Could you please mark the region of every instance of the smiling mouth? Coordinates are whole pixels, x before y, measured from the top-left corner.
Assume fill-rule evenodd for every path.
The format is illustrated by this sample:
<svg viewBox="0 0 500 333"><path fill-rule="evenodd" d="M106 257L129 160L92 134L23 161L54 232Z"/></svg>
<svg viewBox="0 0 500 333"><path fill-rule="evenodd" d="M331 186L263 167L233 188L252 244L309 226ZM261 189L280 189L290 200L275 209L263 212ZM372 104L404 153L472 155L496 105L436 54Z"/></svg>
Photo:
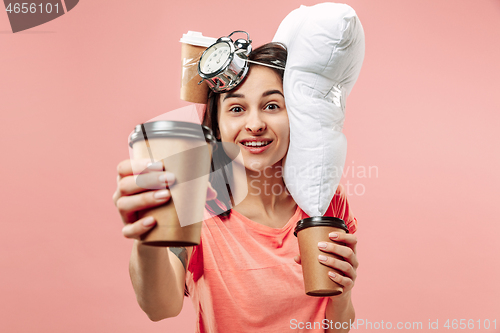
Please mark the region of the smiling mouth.
<svg viewBox="0 0 500 333"><path fill-rule="evenodd" d="M263 147L268 145L273 141L248 141L246 142L241 142L241 144L247 147Z"/></svg>

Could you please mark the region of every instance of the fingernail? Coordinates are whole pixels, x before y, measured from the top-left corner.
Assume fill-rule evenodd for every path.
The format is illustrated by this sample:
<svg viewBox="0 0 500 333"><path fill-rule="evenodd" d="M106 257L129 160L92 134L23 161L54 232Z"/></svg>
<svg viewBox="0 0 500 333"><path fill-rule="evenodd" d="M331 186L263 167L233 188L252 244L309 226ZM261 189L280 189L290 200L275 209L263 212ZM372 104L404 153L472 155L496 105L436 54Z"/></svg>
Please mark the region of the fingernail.
<svg viewBox="0 0 500 333"><path fill-rule="evenodd" d="M169 195L169 191L167 190L161 190L154 193L154 198L157 199L164 199L168 197Z"/></svg>
<svg viewBox="0 0 500 333"><path fill-rule="evenodd" d="M318 258L320 261L326 262L328 258L327 257L323 255L319 255Z"/></svg>
<svg viewBox="0 0 500 333"><path fill-rule="evenodd" d="M148 217L146 217L142 222L143 226L149 227L149 226L153 225L155 221L154 217L150 216Z"/></svg>
<svg viewBox="0 0 500 333"><path fill-rule="evenodd" d="M171 173L163 173L163 174L159 176L159 181L162 182L166 182L170 183L174 181L175 180L175 176Z"/></svg>
<svg viewBox="0 0 500 333"><path fill-rule="evenodd" d="M329 237L332 238L337 238L338 237L338 233L335 233L333 232L329 234Z"/></svg>
<svg viewBox="0 0 500 333"><path fill-rule="evenodd" d="M330 271L329 273L328 271L328 275L333 278L335 278L336 274Z"/></svg>
<svg viewBox="0 0 500 333"><path fill-rule="evenodd" d="M325 242L319 242L318 245L318 247L322 249L326 249L327 247L327 243Z"/></svg>

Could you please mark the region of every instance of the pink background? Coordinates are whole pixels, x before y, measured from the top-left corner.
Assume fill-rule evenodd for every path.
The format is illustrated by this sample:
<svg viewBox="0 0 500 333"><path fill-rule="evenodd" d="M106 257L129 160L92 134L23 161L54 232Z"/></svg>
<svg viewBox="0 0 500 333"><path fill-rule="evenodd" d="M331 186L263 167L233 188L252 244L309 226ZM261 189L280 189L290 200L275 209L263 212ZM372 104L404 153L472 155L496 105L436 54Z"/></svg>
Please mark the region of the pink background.
<svg viewBox="0 0 500 333"><path fill-rule="evenodd" d="M0 11L0 86L2 174L0 252L0 321L3 332L193 332L195 319L189 298L180 316L153 324L138 307L128 275L128 260L132 243L121 235L122 224L111 198L116 186L116 164L128 157L127 136L136 124L189 103L179 100L180 74L180 36L191 29L217 38L239 28L249 32L256 46L270 41L283 17L301 4L311 5L316 2L295 0L238 2L232 1L107 1L82 1L70 13L41 26L12 35L6 13ZM446 319L473 319L494 321L500 329L500 240L500 160L499 153L500 91L500 2L495 0L400 1L394 0L354 0L346 2L356 9L366 32L366 56L361 75L348 101L345 131L349 144L344 183L351 183L349 201L359 221L359 277L352 295L358 318L373 322L423 322L425 333L429 320L438 321L441 332Z"/></svg>

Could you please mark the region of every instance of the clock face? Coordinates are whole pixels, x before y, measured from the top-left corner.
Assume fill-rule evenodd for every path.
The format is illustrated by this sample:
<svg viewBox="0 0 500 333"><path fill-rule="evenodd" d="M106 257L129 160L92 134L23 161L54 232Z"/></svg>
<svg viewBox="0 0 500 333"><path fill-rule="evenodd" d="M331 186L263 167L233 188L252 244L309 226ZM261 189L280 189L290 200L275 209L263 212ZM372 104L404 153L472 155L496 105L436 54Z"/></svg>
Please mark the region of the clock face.
<svg viewBox="0 0 500 333"><path fill-rule="evenodd" d="M216 72L220 70L224 65L229 57L231 53L229 44L225 42L220 42L210 47L205 53L200 61L200 69L203 73L207 74L211 74Z"/></svg>

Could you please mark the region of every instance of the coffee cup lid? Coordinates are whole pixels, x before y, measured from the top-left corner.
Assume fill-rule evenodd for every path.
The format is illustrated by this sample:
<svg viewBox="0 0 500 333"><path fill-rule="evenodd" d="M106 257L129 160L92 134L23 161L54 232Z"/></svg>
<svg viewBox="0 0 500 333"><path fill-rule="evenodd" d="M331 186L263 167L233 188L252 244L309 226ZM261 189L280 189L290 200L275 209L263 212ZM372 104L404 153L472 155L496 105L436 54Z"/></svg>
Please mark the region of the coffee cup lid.
<svg viewBox="0 0 500 333"><path fill-rule="evenodd" d="M342 229L349 233L349 231L345 223L342 219L334 217L322 216L314 216L316 217L311 217L300 220L297 223L294 231L294 235L297 236L297 233L305 228L321 226L324 227L333 227Z"/></svg>
<svg viewBox="0 0 500 333"><path fill-rule="evenodd" d="M183 36L180 40L180 42L197 46L208 47L215 43L217 39L211 37L203 36L201 32L189 31L187 32L189 33L183 34Z"/></svg>
<svg viewBox="0 0 500 333"><path fill-rule="evenodd" d="M215 138L211 129L206 126L194 123L178 121L171 121L161 120L137 125L134 130L130 138L129 144L131 148L136 141L152 138L179 137L177 138L195 139L204 140L208 143L215 143Z"/></svg>

